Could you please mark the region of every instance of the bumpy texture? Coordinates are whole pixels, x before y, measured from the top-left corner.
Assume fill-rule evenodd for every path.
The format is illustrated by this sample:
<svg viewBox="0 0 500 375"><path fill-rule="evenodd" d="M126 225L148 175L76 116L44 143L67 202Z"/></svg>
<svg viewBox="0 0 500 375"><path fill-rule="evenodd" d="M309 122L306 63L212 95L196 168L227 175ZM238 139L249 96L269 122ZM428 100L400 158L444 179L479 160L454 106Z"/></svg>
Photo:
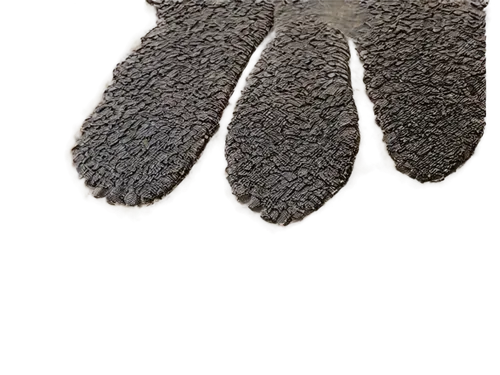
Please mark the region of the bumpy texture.
<svg viewBox="0 0 500 375"><path fill-rule="evenodd" d="M374 104L378 124L382 128L389 153L394 160L398 170L421 182L440 181L455 171L471 157L484 131L486 83L485 76L485 9L488 1L470 0L361 0L360 4L366 13L366 23L357 33L356 44L365 69L365 81L368 94Z"/></svg>
<svg viewBox="0 0 500 375"><path fill-rule="evenodd" d="M157 26L143 38L142 45L115 69L113 80L95 111L83 124L81 137L73 150L74 162L79 173L96 197L106 197L110 204L140 205L152 203L170 192L188 173L200 155L209 139L217 130L220 117L237 82L252 53L269 32L273 22L273 8L270 4L244 0L225 2L213 2L201 0L188 0L180 2L149 0L156 6L159 19Z"/></svg>
<svg viewBox="0 0 500 375"><path fill-rule="evenodd" d="M345 185L350 176L359 145L358 117L353 99L348 64L350 56L347 41L341 33L322 22L315 16L307 12L307 3L293 2L277 8L276 21L276 37L268 46L250 77L241 99L237 105L227 138L226 151L228 179L234 193L240 202L247 203L252 210L260 212L263 220L284 225L303 218L319 208Z"/></svg>

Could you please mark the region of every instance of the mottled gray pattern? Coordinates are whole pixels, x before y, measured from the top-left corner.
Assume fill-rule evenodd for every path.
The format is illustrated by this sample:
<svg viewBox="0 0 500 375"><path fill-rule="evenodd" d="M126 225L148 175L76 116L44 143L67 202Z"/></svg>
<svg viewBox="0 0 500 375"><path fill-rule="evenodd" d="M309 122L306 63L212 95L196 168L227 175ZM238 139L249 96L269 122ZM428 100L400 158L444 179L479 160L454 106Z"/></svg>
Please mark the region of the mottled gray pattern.
<svg viewBox="0 0 500 375"><path fill-rule="evenodd" d="M80 175L92 189L95 197L106 197L110 204L140 205L151 203L167 194L183 180L199 157L210 137L216 132L221 115L238 80L252 53L269 32L273 22L273 8L270 4L244 0L217 3L200 0L178 2L167 1L157 5L159 20L157 26L143 38L142 45L115 69L112 83L105 92L103 99L94 112L83 124L81 137L73 150L74 162Z"/></svg>
<svg viewBox="0 0 500 375"><path fill-rule="evenodd" d="M358 119L352 95L349 71L349 48L345 37L337 30L332 28L306 12L308 5L297 1L277 8L276 37L266 49L249 79L241 100L238 104L228 133L226 149L228 179L234 193L241 202L248 203L251 209L260 212L263 220L284 225L303 218L319 208L345 185L350 176L359 144Z"/></svg>
<svg viewBox="0 0 500 375"><path fill-rule="evenodd" d="M377 122L383 131L388 150L398 170L422 182L442 180L461 166L471 157L484 131L486 110L485 46L485 14L483 9L488 2L473 0L361 0L360 4L365 10L367 19L356 38L357 47L365 69L365 79L368 95L374 103Z"/></svg>
<svg viewBox="0 0 500 375"><path fill-rule="evenodd" d="M484 131L485 121L485 0L147 0L157 8L159 23L142 41L142 46L116 68L112 82L96 110L84 123L81 137L73 150L74 161L79 173L96 197L106 197L110 204L140 205L151 203L169 193L189 172L218 126L219 120L237 81L252 53L274 25L277 35L264 52L249 80L230 125L226 147L228 179L237 198L270 222L285 225L302 218L319 208L345 185L351 173L359 145L358 119L352 95L349 72L349 48L344 34L354 38L365 69L365 82L389 152L398 170L422 182L443 180L471 157Z"/></svg>

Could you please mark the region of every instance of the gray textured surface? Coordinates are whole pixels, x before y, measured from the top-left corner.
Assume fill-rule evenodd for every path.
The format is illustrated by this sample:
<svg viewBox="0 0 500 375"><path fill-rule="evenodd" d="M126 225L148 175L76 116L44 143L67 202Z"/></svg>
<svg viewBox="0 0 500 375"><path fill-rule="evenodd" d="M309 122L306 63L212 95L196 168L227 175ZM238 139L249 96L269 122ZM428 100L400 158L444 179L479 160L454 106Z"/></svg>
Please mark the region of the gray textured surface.
<svg viewBox="0 0 500 375"><path fill-rule="evenodd" d="M307 4L293 3L276 9L276 37L267 47L251 75L237 107L228 133L226 149L228 179L234 193L240 202L247 203L251 209L260 212L263 219L270 222L286 225L293 221L299 220L319 208L345 185L350 176L359 144L358 119L352 95L349 71L349 47L343 35L307 12Z"/></svg>
<svg viewBox="0 0 500 375"><path fill-rule="evenodd" d="M152 203L169 193L187 175L215 131L228 100L250 56L274 25L278 36L264 52L249 80L229 128L226 149L228 179L237 198L270 222L286 225L302 218L319 208L345 185L350 176L359 145L358 121L349 76L349 50L344 34L354 37L365 71L365 82L389 152L398 170L422 182L443 180L471 157L484 131L486 81L485 76L485 0L346 0L280 0L263 2L251 0L190 0L178 1L148 0L157 7L159 23L142 41L142 45L115 69L113 80L96 110L84 123L81 136L73 150L74 161L79 173L96 197L106 197L110 204L140 205Z"/></svg>
<svg viewBox="0 0 500 375"><path fill-rule="evenodd" d="M442 180L462 165L471 157L484 131L486 110L485 45L485 1L447 0L361 0L360 4L366 13L366 21L356 38L356 44L365 69L365 81L368 94L373 102L378 123L383 131L388 150L398 170L422 182Z"/></svg>
<svg viewBox="0 0 500 375"><path fill-rule="evenodd" d="M151 203L169 193L188 173L200 155L208 141L218 128L220 117L237 82L252 53L269 32L273 22L273 9L271 5L252 1L209 2L202 0L190 0L177 3L168 1L157 5L159 20L157 26L143 38L142 45L115 69L112 83L106 90L102 101L83 125L82 134L73 151L74 162L79 173L96 197L106 197L110 204L140 205Z"/></svg>

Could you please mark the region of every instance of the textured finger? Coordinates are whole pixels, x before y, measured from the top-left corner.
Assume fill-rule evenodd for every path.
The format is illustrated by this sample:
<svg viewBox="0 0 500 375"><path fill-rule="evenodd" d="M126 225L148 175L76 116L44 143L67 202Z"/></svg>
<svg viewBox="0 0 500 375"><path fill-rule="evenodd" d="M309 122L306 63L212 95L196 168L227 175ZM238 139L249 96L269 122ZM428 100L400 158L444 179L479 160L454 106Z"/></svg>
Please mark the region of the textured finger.
<svg viewBox="0 0 500 375"><path fill-rule="evenodd" d="M365 69L365 81L369 97L373 101L378 124L382 128L387 148L398 170L422 182L440 181L455 171L471 157L483 134L486 114L485 43L485 8L487 1L481 0L361 0L359 4L365 11L366 21L356 35L356 44Z"/></svg>
<svg viewBox="0 0 500 375"><path fill-rule="evenodd" d="M307 3L297 1L278 7L276 19L276 37L267 47L248 80L247 86L237 106L228 134L226 148L228 180L238 200L249 205L252 210L260 212L263 220L284 225L303 218L319 208L345 185L351 173L359 144L358 120L351 89L349 71L349 49L345 36L308 12Z"/></svg>
<svg viewBox="0 0 500 375"><path fill-rule="evenodd" d="M223 2L198 0L174 1L149 0L156 7L159 19L157 26L142 39L142 45L115 69L112 82L105 92L101 103L83 125L81 137L73 150L74 163L80 175L98 198L106 197L109 202L133 206L151 203L167 194L183 180L199 157L211 136L216 132L221 115L238 80L252 53L269 32L273 22L273 7L267 3L246 0Z"/></svg>

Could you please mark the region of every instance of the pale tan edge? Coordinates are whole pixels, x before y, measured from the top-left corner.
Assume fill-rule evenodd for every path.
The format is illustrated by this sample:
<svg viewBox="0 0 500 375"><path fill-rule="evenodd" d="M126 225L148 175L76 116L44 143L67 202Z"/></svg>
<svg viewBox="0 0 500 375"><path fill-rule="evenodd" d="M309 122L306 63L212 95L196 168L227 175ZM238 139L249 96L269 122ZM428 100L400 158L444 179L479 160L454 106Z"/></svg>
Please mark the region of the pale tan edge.
<svg viewBox="0 0 500 375"><path fill-rule="evenodd" d="M64 156L68 170L73 180L73 182L79 189L84 201L89 202L93 202L101 206L108 211L120 216L125 216L131 221L135 221L140 220L140 216L145 216L149 215L157 208L165 205L175 198L178 194L186 190L193 180L203 164L203 162L215 145L220 143L220 132L216 132L205 148L188 175L170 193L159 199L155 199L152 203L133 207L125 205L109 203L106 199L95 197L95 190L87 186L78 174L75 166L73 162L73 155L72 150L78 143L82 135L82 125L88 117L95 109L102 99L103 93L111 82L113 69L102 82L102 83L96 95L91 101L84 111L84 115L81 121L73 126L73 131L65 149ZM142 38L146 36L156 25L158 21L158 17L156 9L148 3L144 2L144 10L150 15L150 21L146 27L132 37L122 54L117 61L121 61L140 47Z"/></svg>

